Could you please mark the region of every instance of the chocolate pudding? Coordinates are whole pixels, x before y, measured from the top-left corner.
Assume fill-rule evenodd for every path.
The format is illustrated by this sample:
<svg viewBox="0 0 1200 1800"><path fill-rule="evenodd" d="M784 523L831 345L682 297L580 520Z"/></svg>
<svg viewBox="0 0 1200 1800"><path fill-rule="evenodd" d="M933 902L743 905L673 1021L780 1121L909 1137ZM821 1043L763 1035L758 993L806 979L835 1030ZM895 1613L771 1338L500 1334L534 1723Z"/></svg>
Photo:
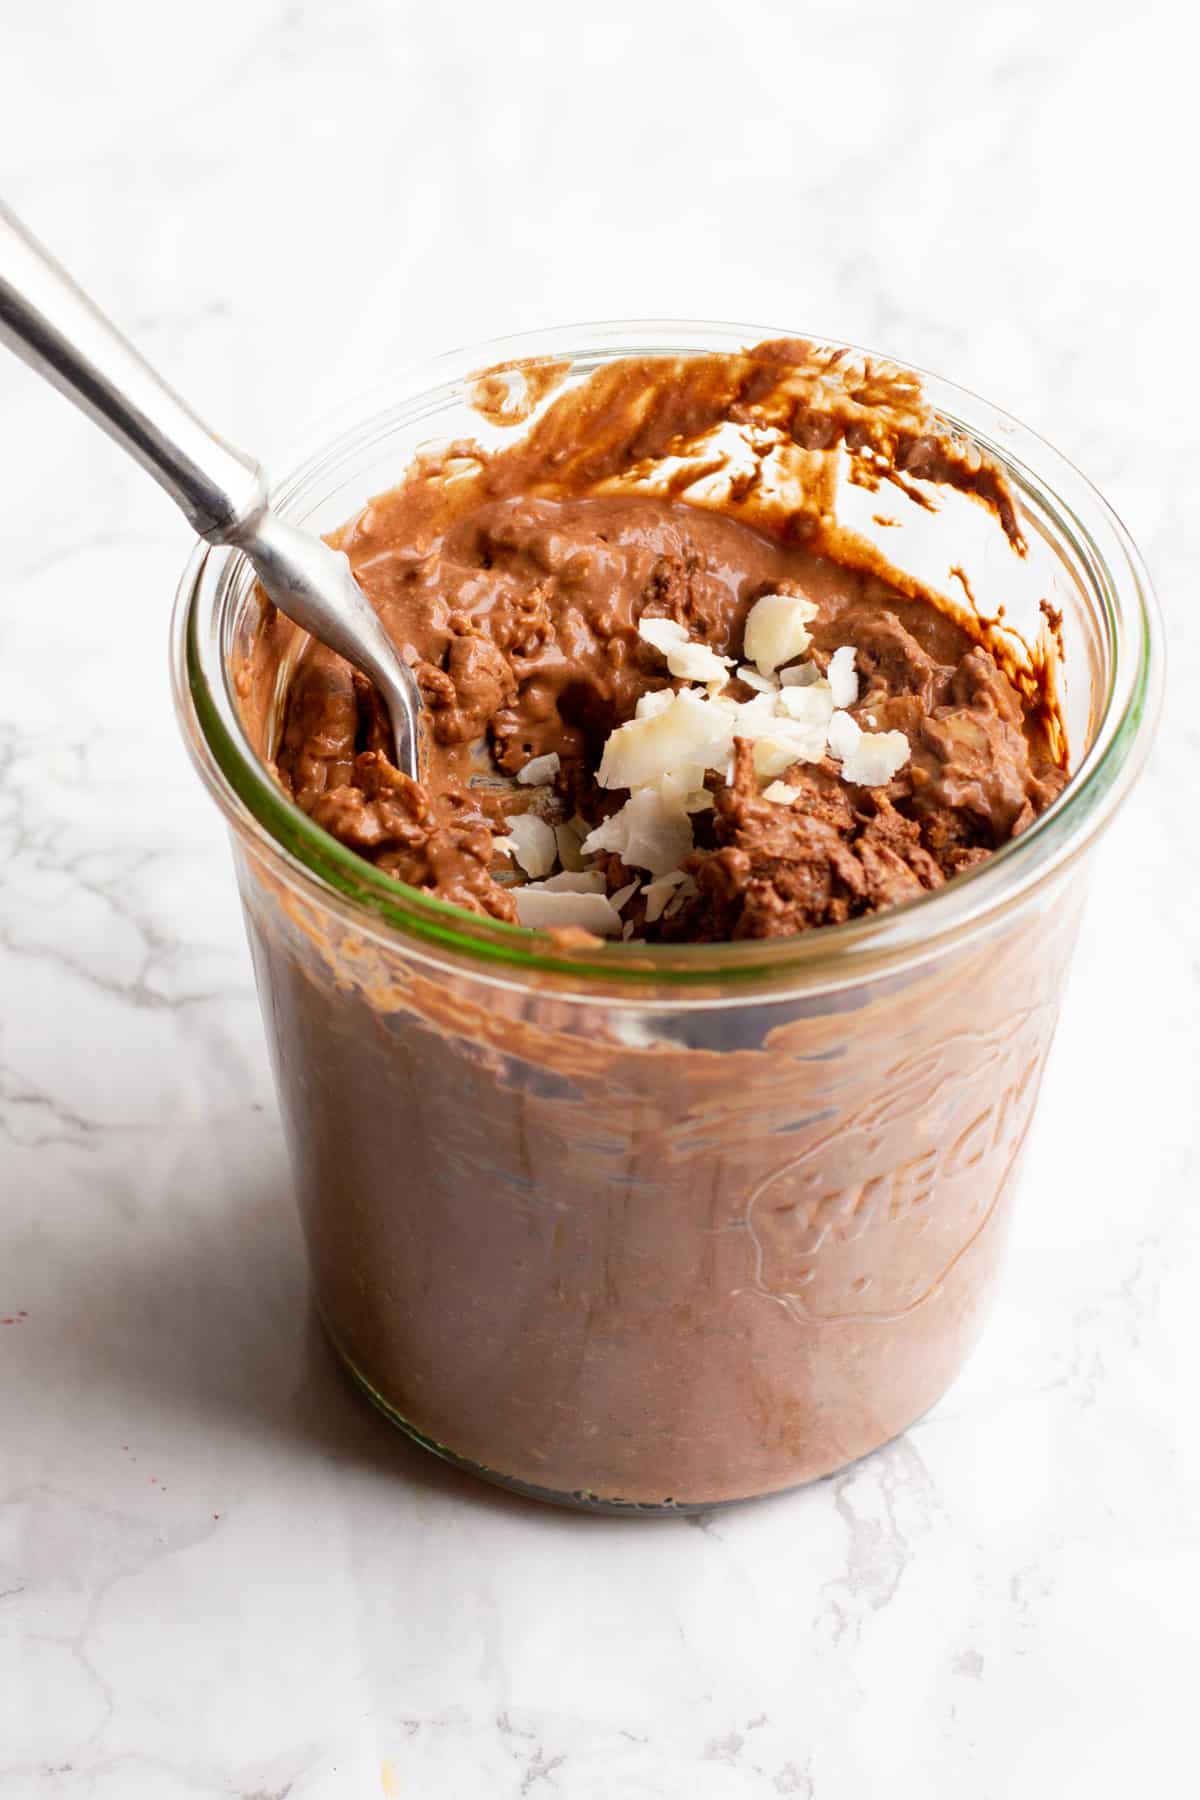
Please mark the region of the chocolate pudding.
<svg viewBox="0 0 1200 1800"><path fill-rule="evenodd" d="M374 499L334 538L417 677L427 709L419 784L393 767L386 715L369 685L329 650L303 643L267 605L236 674L248 729L301 812L384 875L484 921L540 930L519 977L494 959L429 954L303 892L248 845L242 884L322 1315L350 1367L392 1418L447 1455L542 1496L621 1507L709 1506L825 1475L898 1433L938 1397L960 1366L981 1316L1054 1022L1076 909L1065 889L908 960L837 966L840 932L962 880L1035 822L1067 781L1053 609L1035 642L973 607L970 569L940 589L904 570L882 546L901 506L935 512L949 493L986 518L1015 567L1026 551L1014 499L1000 470L931 415L911 374L797 342L775 342L733 355L626 358L559 389L559 368L489 370L474 386L480 418L523 428L497 449L466 440L421 455L397 488ZM771 983L741 950L816 933L827 943L827 978L815 987ZM694 945L730 945L728 974L672 994L655 958ZM841 518L838 482L871 498L873 532Z"/></svg>

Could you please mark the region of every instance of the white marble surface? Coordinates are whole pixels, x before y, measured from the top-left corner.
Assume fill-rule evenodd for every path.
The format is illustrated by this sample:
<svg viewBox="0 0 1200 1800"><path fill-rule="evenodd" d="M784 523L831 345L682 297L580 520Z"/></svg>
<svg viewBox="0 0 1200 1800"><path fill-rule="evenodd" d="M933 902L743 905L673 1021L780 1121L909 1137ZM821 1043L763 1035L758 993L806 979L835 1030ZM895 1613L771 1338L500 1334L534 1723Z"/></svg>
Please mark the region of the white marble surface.
<svg viewBox="0 0 1200 1800"><path fill-rule="evenodd" d="M14 362L0 362L0 1275L0 1343L0 1800L327 1800L496 1796L1013 1800L1189 1791L1200 1624L1200 1454L1193 1388L1200 1347L1200 939L1193 818L1200 785L1200 456L1195 358L1195 67L1177 6L673 4L407 6L382 0L215 0L187 10L146 0L7 0L1 70L0 157L6 194L158 361L238 440L270 449L370 377L372 361L571 317L697 313L779 321L874 343L978 387L1044 431L1100 481L1140 539L1162 591L1174 660L1168 713L1150 773L1105 849L1031 1156L1004 1298L983 1349L945 1403L895 1447L814 1491L686 1524L580 1520L490 1493L410 1450L343 1388L315 1331L222 829L178 747L165 676L165 618L188 536L157 491Z"/></svg>

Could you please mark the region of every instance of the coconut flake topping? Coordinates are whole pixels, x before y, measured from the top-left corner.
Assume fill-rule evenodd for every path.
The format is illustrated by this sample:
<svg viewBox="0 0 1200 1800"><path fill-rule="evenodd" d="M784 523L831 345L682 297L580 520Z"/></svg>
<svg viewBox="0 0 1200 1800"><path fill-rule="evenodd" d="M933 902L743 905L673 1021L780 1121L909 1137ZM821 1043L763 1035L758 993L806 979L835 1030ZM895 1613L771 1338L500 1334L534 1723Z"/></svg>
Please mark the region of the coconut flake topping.
<svg viewBox="0 0 1200 1800"><path fill-rule="evenodd" d="M596 780L602 788L628 790L628 800L591 831L580 818L554 826L530 811L506 820L509 836L495 838L496 849L507 850L531 880L513 890L521 924L533 927L576 926L602 936L630 935L619 913L638 890L640 877L608 897L603 871L587 868L584 859L607 852L652 877L643 890L647 922L677 911L697 889L681 865L693 848L691 815L714 804L704 780L709 771L731 778L734 739L750 741L765 800L789 806L803 790L777 778L796 764L835 758L846 781L861 786L885 786L909 758L910 746L902 731L864 731L848 711L861 692L853 645L835 648L824 675L812 660L797 661L812 645L807 626L817 609L801 596L771 592L754 603L747 617L744 650L749 662L738 667L736 678L752 690L749 700L736 701L729 690L733 661L690 637L682 626L668 619L643 619L639 635L663 655L675 680L703 685L655 690L640 697L634 717L613 730L605 744ZM559 756L554 752L531 760L517 777L526 786L550 782L560 772Z"/></svg>
<svg viewBox="0 0 1200 1800"><path fill-rule="evenodd" d="M744 651L747 659L755 664L762 676L771 676L782 665L802 655L812 642L806 625L817 615L817 606L801 596L779 593L768 593L755 602L747 615L744 638Z"/></svg>
<svg viewBox="0 0 1200 1800"><path fill-rule="evenodd" d="M527 811L505 821L508 828L508 841L505 845L526 874L535 879L547 875L554 866L558 853L557 841L552 827L544 820Z"/></svg>
<svg viewBox="0 0 1200 1800"><path fill-rule="evenodd" d="M516 778L519 783L527 785L539 785L549 783L558 774L561 764L559 752L550 752L544 755L532 758L517 774Z"/></svg>
<svg viewBox="0 0 1200 1800"><path fill-rule="evenodd" d="M637 788L628 801L585 838L582 848L585 855L603 851L615 852L627 867L646 869L652 875L661 875L677 866L693 847L691 823L685 805L687 795L677 777L665 773L656 784Z"/></svg>
<svg viewBox="0 0 1200 1800"><path fill-rule="evenodd" d="M706 683L725 684L728 669L733 666L732 659L720 656L707 645L690 638L685 628L676 622L665 618L643 618L638 625L639 636L665 656L670 673L676 677Z"/></svg>
<svg viewBox="0 0 1200 1800"><path fill-rule="evenodd" d="M578 928L602 937L620 935L622 922L619 914L606 897L598 893L580 893L551 889L540 883L531 883L512 889L519 924L532 929L549 929Z"/></svg>

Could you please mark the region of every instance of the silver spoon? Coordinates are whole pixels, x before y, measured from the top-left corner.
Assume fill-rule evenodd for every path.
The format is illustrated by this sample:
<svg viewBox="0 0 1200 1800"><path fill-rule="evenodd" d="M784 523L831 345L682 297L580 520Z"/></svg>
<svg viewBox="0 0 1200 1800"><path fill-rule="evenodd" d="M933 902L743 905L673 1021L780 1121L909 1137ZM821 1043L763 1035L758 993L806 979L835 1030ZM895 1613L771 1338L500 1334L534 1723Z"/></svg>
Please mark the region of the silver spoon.
<svg viewBox="0 0 1200 1800"><path fill-rule="evenodd" d="M83 410L154 477L178 505L198 534L210 543L237 546L250 560L266 593L289 618L361 670L381 692L392 723L398 767L415 778L418 774L420 696L413 673L393 646L342 553L273 514L268 504L265 477L258 463L217 437L155 372L0 202L0 340Z"/></svg>

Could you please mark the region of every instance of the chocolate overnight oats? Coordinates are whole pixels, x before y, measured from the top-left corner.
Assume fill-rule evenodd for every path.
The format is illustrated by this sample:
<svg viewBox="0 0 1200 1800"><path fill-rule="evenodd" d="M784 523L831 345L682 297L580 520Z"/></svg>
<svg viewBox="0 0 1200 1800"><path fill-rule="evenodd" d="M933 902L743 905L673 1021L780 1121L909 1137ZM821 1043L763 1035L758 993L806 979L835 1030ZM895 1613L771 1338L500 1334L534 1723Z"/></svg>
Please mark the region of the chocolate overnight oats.
<svg viewBox="0 0 1200 1800"><path fill-rule="evenodd" d="M969 896L1051 807L1069 780L1061 591L1048 587L1018 628L1003 596L982 607L963 543L950 543L940 583L890 553L901 518L960 508L1015 574L1027 563L1026 523L1000 464L938 418L909 371L789 339L721 353L504 364L463 384L463 405L502 432L423 449L402 477L333 535L419 682L426 709L420 784L393 767L386 714L365 680L262 603L245 606L229 679L244 729L293 807L341 849L328 895L244 832L239 847L244 898L322 1316L352 1370L391 1416L446 1455L547 1497L648 1508L711 1505L826 1475L904 1429L946 1389L973 1340L990 1288L1076 925L1077 886L1047 878L965 929ZM871 941L894 913L905 952ZM961 891L955 930L934 915Z"/></svg>
<svg viewBox="0 0 1200 1800"><path fill-rule="evenodd" d="M914 491L909 472L974 493L1019 545L1011 496L1000 472L941 438L908 379L885 367L850 374L808 344L780 342L731 358L616 364L550 407L526 442L491 460L460 443L414 472L398 490L374 500L338 537L357 577L418 677L429 718L419 786L390 765L385 711L367 682L330 650L312 646L291 682L277 770L299 806L326 830L400 880L513 924L692 942L789 935L915 898L984 858L1027 826L1063 787L1065 748L1044 644L1018 669L981 622L900 581L876 550L833 523L827 510L830 452L850 441L858 479ZM728 469L721 431L737 423L750 466ZM726 475L708 503L671 497Z"/></svg>

